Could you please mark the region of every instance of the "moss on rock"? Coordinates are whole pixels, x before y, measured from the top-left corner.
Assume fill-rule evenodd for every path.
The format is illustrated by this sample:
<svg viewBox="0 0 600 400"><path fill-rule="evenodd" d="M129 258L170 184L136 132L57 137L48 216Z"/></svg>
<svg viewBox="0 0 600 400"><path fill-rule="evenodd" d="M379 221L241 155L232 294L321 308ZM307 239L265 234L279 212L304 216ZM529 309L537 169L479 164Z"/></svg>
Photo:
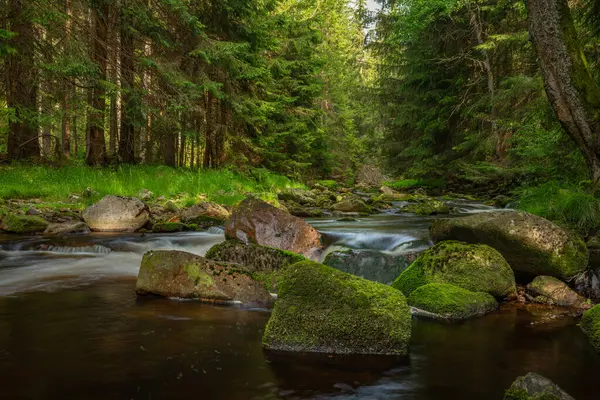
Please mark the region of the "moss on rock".
<svg viewBox="0 0 600 400"><path fill-rule="evenodd" d="M251 243L247 244L237 240L228 240L212 247L206 254L206 258L218 261L230 262L243 265L253 276L257 280L263 283L267 289L272 292L277 292L277 287L278 273L284 267L302 261L307 260L303 256L292 252L259 245Z"/></svg>
<svg viewBox="0 0 600 400"><path fill-rule="evenodd" d="M376 354L403 355L407 354L411 328L410 310L403 295L389 286L369 281L311 261L304 261L289 266L282 270L278 299L263 336L263 344L267 349L285 351L355 354Z"/></svg>
<svg viewBox="0 0 600 400"><path fill-rule="evenodd" d="M432 283L420 287L413 291L408 298L409 305L433 314L440 319L464 319L484 315L496 309L498 305L494 297L487 293L481 292L472 292L454 285L439 283Z"/></svg>
<svg viewBox="0 0 600 400"><path fill-rule="evenodd" d="M540 275L553 276L564 280L568 280L586 269L588 262L588 253L584 242L582 238L540 217L522 212L504 212L478 213L466 217L438 220L433 222L430 228L430 235L434 243L449 240L458 240L469 243L480 244L486 244L498 250L506 259L516 273L531 278Z"/></svg>
<svg viewBox="0 0 600 400"><path fill-rule="evenodd" d="M504 400L573 400L575 399L565 392L553 382L545 377L535 373L528 373L527 375L519 377L515 380L509 389L505 393Z"/></svg>
<svg viewBox="0 0 600 400"><path fill-rule="evenodd" d="M10 214L3 217L0 225L0 229L10 233L23 234L29 234L43 232L49 224L49 222L39 216L19 215Z"/></svg>
<svg viewBox="0 0 600 400"><path fill-rule="evenodd" d="M393 282L392 286L408 296L419 287L431 283L446 283L455 285L474 292L486 292L497 298L503 298L513 295L516 291L514 273L502 255L492 248L484 245L471 245L454 241L445 241L438 244L424 252Z"/></svg>
<svg viewBox="0 0 600 400"><path fill-rule="evenodd" d="M152 230L157 233L166 233L179 232L189 230L188 225L178 222L163 222L154 224Z"/></svg>
<svg viewBox="0 0 600 400"><path fill-rule="evenodd" d="M592 345L596 350L600 352L600 305L597 305L584 313L582 318L581 325L582 328L588 337Z"/></svg>
<svg viewBox="0 0 600 400"><path fill-rule="evenodd" d="M450 214L450 208L445 202L437 200L429 200L421 203L410 204L403 207L400 211L413 213L417 215L423 216L445 214Z"/></svg>

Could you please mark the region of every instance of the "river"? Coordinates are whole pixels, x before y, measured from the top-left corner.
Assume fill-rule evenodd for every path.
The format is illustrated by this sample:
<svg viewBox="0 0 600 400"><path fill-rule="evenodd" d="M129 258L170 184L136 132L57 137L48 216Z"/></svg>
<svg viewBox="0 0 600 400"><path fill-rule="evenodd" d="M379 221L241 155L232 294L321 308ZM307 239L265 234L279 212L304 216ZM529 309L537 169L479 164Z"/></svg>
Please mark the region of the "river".
<svg viewBox="0 0 600 400"><path fill-rule="evenodd" d="M309 355L264 353L261 346L261 336L269 315L269 310L213 306L190 301L135 297L135 279L142 254L149 249L179 249L201 254L224 239L222 230L215 228L205 233L75 236L64 239L0 236L0 399L55 399L74 398L97 399L186 399L192 397L208 399L501 399L504 391L517 376L535 371L553 380L578 400L597 399L600 386L600 360L571 316L555 317L555 312L544 307L502 306L500 310L484 317L460 323L444 323L414 319L409 357L399 359L383 357L333 357ZM345 248L374 249L393 254L422 249L428 246L427 226L432 219L388 213L343 223L327 217L308 221L325 234L329 249ZM463 203L461 210L466 213L489 211L486 207Z"/></svg>

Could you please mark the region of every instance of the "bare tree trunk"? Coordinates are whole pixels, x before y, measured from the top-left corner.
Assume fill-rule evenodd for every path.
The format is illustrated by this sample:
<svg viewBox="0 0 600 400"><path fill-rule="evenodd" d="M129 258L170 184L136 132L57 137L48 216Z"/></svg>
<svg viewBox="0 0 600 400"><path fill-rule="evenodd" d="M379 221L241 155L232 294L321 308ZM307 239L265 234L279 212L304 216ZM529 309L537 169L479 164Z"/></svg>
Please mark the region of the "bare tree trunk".
<svg viewBox="0 0 600 400"><path fill-rule="evenodd" d="M119 29L111 29L109 41L110 45L109 57L110 77L113 89L110 95L109 136L109 154L112 158L117 155L117 144L119 140L119 92L115 89L119 84L119 55L120 51L119 34ZM109 26L114 27L119 26L120 14L119 6L116 1L112 0L113 5L110 9L110 13Z"/></svg>
<svg viewBox="0 0 600 400"><path fill-rule="evenodd" d="M127 2L123 2L121 9L121 47L120 60L121 90L122 94L121 107L121 130L119 146L119 155L122 162L131 164L135 162L135 116L139 112L137 98L134 92L134 77L135 73L134 52L134 41L131 23L130 11L126 7Z"/></svg>
<svg viewBox="0 0 600 400"><path fill-rule="evenodd" d="M17 34L10 44L18 50L15 54L11 54L6 57L6 94L7 106L14 110L15 116L9 123L7 148L8 152L8 158L13 160L40 156L40 148L38 139L37 112L37 72L34 59L35 32L32 24L25 9L26 0L9 0L8 19L10 23L9 30Z"/></svg>
<svg viewBox="0 0 600 400"><path fill-rule="evenodd" d="M98 70L98 75L94 85L93 91L90 127L87 133L89 144L86 155L86 163L89 165L104 165L106 162L106 145L104 135L105 94L105 90L101 82L102 80L106 80L107 66L107 21L109 8L108 5L108 0L94 0L92 14L95 26L94 31L95 33L93 43L93 58Z"/></svg>
<svg viewBox="0 0 600 400"><path fill-rule="evenodd" d="M568 135L577 143L585 158L592 180L596 186L600 186L600 89L592 76L579 43L567 0L529 0L527 4L528 8L530 32L537 53L546 91L551 104Z"/></svg>
<svg viewBox="0 0 600 400"><path fill-rule="evenodd" d="M62 151L65 157L71 157L71 132L70 99L72 90L71 86L68 82L63 84L62 113L62 126L61 131L62 135ZM65 27L65 37L64 48L65 54L69 52L71 36L72 17L70 5L70 0L65 0L65 12L66 16Z"/></svg>

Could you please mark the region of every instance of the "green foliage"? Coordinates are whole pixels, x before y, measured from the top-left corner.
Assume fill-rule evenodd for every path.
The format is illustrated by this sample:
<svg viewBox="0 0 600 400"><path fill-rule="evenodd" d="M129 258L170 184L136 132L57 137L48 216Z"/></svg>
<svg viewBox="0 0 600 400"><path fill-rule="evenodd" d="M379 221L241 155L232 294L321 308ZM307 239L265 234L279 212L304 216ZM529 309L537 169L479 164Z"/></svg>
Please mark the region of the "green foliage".
<svg viewBox="0 0 600 400"><path fill-rule="evenodd" d="M591 229L597 228L600 224L600 199L590 193L584 185L578 185L555 181L550 181L540 185L521 188L517 191L517 198L514 207L556 222L585 234Z"/></svg>
<svg viewBox="0 0 600 400"><path fill-rule="evenodd" d="M424 188L437 189L442 188L446 185L444 179L438 178L440 179L407 179L391 182L385 182L385 185L400 191L409 189Z"/></svg>
<svg viewBox="0 0 600 400"><path fill-rule="evenodd" d="M41 198L46 200L65 199L71 194L79 195L89 186L98 194L90 198L80 199L89 205L105 195L136 196L141 189L148 189L157 196L164 196L168 198L179 198L188 205L193 205L203 198L222 204L234 204L242 200L249 191L266 200L276 199L276 192L287 188L303 186L282 176L262 170L257 177L227 169L219 170L198 170L176 169L160 166L120 166L115 169L99 169L77 166L54 168L38 166L12 166L0 168L0 198Z"/></svg>

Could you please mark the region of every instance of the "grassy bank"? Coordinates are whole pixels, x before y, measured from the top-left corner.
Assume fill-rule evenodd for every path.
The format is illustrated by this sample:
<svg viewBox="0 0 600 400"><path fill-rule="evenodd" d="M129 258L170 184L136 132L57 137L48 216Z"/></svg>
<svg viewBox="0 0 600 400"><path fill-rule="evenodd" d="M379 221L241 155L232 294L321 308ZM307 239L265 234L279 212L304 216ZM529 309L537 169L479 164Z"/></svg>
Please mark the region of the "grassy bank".
<svg viewBox="0 0 600 400"><path fill-rule="evenodd" d="M82 166L71 166L56 168L37 166L0 166L0 199L39 199L45 202L63 201L73 194L80 196L89 186L95 193L90 197L81 197L81 204L89 204L105 195L136 196L143 188L153 192L156 197L163 196L168 199L177 197L185 205L192 205L200 199L204 199L222 204L232 205L244 198L246 193L253 193L266 200L275 200L277 191L286 188L303 186L298 183L264 169L255 169L248 173L244 174L228 170L199 170L177 169L161 166L123 166L101 169Z"/></svg>

